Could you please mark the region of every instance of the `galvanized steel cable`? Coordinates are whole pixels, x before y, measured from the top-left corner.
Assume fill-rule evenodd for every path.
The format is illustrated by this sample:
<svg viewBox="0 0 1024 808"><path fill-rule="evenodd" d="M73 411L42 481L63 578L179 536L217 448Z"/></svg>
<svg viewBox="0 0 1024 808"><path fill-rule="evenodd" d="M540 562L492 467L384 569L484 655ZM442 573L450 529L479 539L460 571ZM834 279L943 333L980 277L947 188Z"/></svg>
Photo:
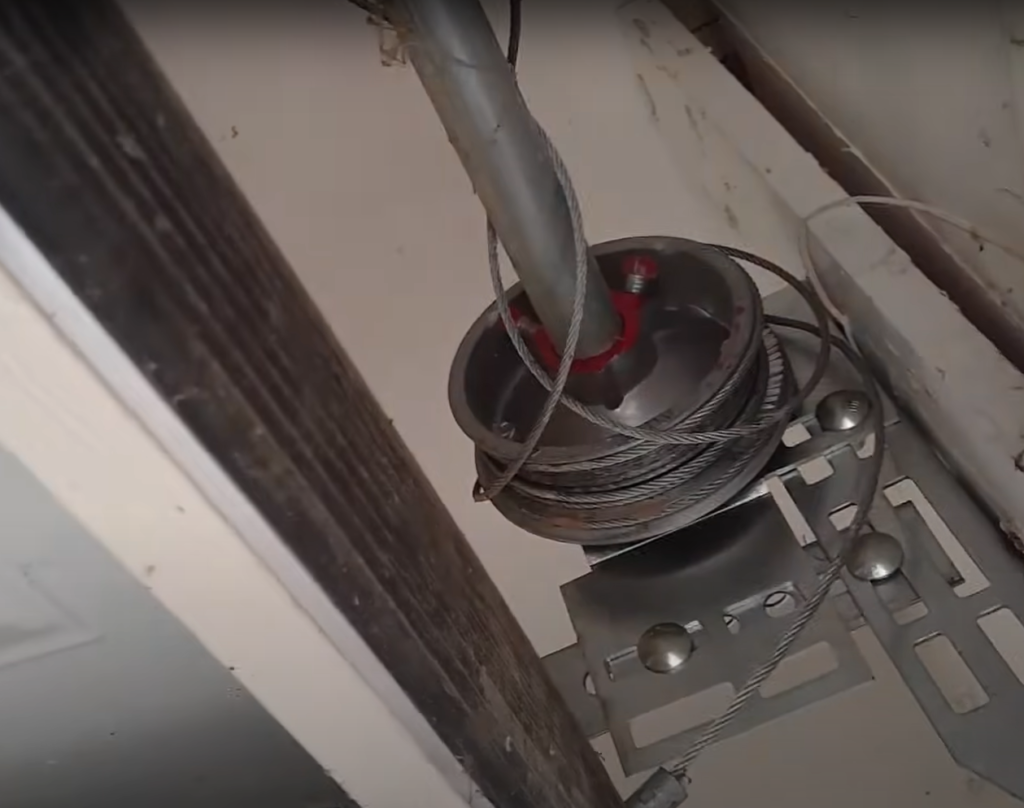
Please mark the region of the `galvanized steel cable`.
<svg viewBox="0 0 1024 808"><path fill-rule="evenodd" d="M495 498L527 467L539 472L590 472L621 469L624 464L646 457L655 447L695 447L698 452L668 474L663 482L684 483L712 465L722 448L736 441L758 437L794 413L825 374L832 344L841 351L861 374L870 401L875 446L855 500L856 513L837 552L764 663L757 667L724 713L712 721L682 757L663 768L679 781L686 779L688 768L701 752L716 741L782 661L829 594L842 571L849 544L864 526L880 479L884 447L883 407L878 389L858 353L848 344L830 335L828 311L814 292L785 270L760 257L732 247L712 245L725 255L763 268L789 283L807 302L818 325L782 318L769 318L770 325L807 331L820 337L820 349L811 376L786 405L760 413L760 417L716 429L701 429L723 404L740 389L749 367L743 367L699 409L675 425L660 417L641 427L627 426L597 412L565 394L582 324L588 266L587 249L578 199L564 163L542 127L537 127L567 201L573 228L576 258L574 302L567 339L554 380L538 365L514 323L500 275L497 233L489 220L487 224L487 247L490 273L499 315L511 342L528 371L549 392L534 424L514 456L495 459L506 463L474 496L481 501ZM632 440L604 456L570 463L550 464L531 460L544 431L559 404L593 424ZM664 487L650 480L629 491L594 492L592 503L635 502ZM511 14L507 59L514 71L517 61L521 26L520 0L510 0ZM767 356L784 356L769 325L762 334ZM383 20L383 8L368 0L350 0ZM719 481L711 480L690 495L702 496L714 490ZM764 383L768 395L784 374L774 373ZM685 799L685 791L678 791L673 801ZM548 493L539 488L533 492L543 499ZM743 463L747 456L740 452L737 462Z"/></svg>
<svg viewBox="0 0 1024 808"><path fill-rule="evenodd" d="M489 479L479 481L473 497L478 501L491 500L511 484L523 495L539 495L537 499L584 507L587 503L620 504L669 492L708 467L732 445L747 438L764 440L767 430L789 418L818 383L827 368L829 341L823 340L813 372L797 394L783 404L782 386L789 370L773 336L766 329L764 339L769 367L762 390L749 392L767 399L767 406L743 411L744 418L723 419L722 408L748 379L750 367L742 365L698 410L674 425L667 416L642 426L628 426L583 404L565 393L576 350L585 302L588 254L579 201L564 161L542 127L535 121L537 131L546 149L569 210L574 236L575 258L575 291L568 335L554 380L541 368L516 327L501 278L497 234L490 220L487 224L488 265L498 312L513 347L532 376L549 392L539 414L514 457L486 457L484 467L492 472ZM553 413L559 405L614 434L630 438L634 441L602 458L557 465L530 462ZM650 459L657 449L665 447L693 447L693 456L665 452L648 476L636 493L631 486L619 486L617 491L602 491L592 478L602 471L622 476L627 462ZM808 303L823 333L828 333L828 314L814 296L791 274L760 257L735 248L717 246L722 254L758 265L792 285ZM564 475L575 472L590 472L589 489L577 495L557 486L543 487L516 479L523 470ZM521 30L521 3L513 0L510 4L510 26L506 56L511 69L516 70ZM683 508L686 502L704 496L708 485L720 486L723 479L714 479L682 501L678 497L665 507ZM730 479L751 452L739 451L737 461L717 476ZM618 526L618 520L590 521L592 530ZM750 352L747 365L758 358ZM685 461L695 461L692 469Z"/></svg>
<svg viewBox="0 0 1024 808"><path fill-rule="evenodd" d="M575 271L575 292L571 317L563 354L554 380L547 379L549 394L536 421L524 441L520 452L487 486L478 486L473 497L479 501L490 500L504 489L516 476L534 452L556 408L563 398L577 346L582 322L588 269L588 256L580 206L566 168L558 152L541 126L534 120L536 127L554 167L557 179L564 192L572 224L576 262ZM489 219L486 226L488 260L492 280L504 324L519 336L512 320L500 275L497 232ZM516 68L521 30L521 0L511 0L509 33L506 57L512 71ZM519 338L523 351L519 356L533 356Z"/></svg>
<svg viewBox="0 0 1024 808"><path fill-rule="evenodd" d="M817 335L821 343L815 370L792 401L759 424L714 432L673 434L673 430L638 430L628 428L592 412L584 405L564 395L563 370L571 366L572 354L567 349L561 360L560 371L553 383L533 358L512 319L497 263L497 239L490 227L488 232L492 282L495 288L498 311L516 351L536 379L550 391L546 404L523 446L532 453L557 403L562 403L592 422L628 436L643 435L633 450L643 450L644 445L667 443L687 446L686 437L695 438L695 443L701 444L747 436L782 418L788 418L818 384L827 366L830 344L842 351L861 374L871 400L875 442L868 472L863 476L853 522L846 532L846 537L855 537L864 526L880 475L884 443L882 405L876 386L858 354L844 342L830 334L827 315L820 303L807 288L789 273L760 257L732 247L715 246L725 254L760 266L785 280L805 298L818 321L817 326L775 317L770 321L776 325L804 330ZM788 654L796 640L824 602L841 573L845 560L845 548L828 565L810 596L804 601L790 625L779 638L769 658L756 668L724 713L712 721L689 750L677 761L665 768L677 777L685 777L688 768L704 749L713 744ZM574 222L582 220L571 182L560 159L555 157L559 182L564 182ZM585 278L586 255L583 251L576 271ZM529 458L524 450L515 467L517 472ZM576 301L582 301L582 286L577 286ZM586 241L577 233L577 245ZM512 479L513 473L502 483L502 487ZM577 320L577 306L572 319Z"/></svg>
<svg viewBox="0 0 1024 808"><path fill-rule="evenodd" d="M713 744L788 654L796 640L824 602L843 570L850 541L855 538L866 523L880 479L884 454L884 415L883 404L876 383L858 353L842 339L830 337L832 344L842 352L859 373L871 403L871 419L874 443L867 470L862 476L854 505L856 509L852 522L845 532L843 543L820 577L812 593L801 606L792 622L779 638L769 658L755 669L724 712L712 721L682 757L664 767L676 777L685 777L688 768L704 749ZM800 321L784 318L772 318L776 325L808 332L825 339L814 327Z"/></svg>
<svg viewBox="0 0 1024 808"><path fill-rule="evenodd" d="M540 472L566 473L609 469L621 474L626 461L647 457L658 446L690 446L701 452L705 467L732 442L764 434L767 429L789 416L822 376L828 363L827 343L818 358L811 380L787 405L749 414L745 422L720 425L715 419L724 403L745 380L749 367L741 367L702 407L678 424L665 423L662 418L641 427L628 426L593 410L565 393L582 321L588 265L588 255L579 202L567 169L556 147L539 124L535 123L565 197L573 228L575 252L575 295L567 340L554 380L541 368L516 327L501 279L497 233L489 220L487 226L488 264L498 312L516 352L534 378L549 392L538 416L514 457L493 458L491 478L480 482L473 496L479 501L491 500L511 484L526 466ZM616 434L631 438L634 442L606 457L567 465L531 464L531 458L556 408L561 404L583 418ZM521 28L521 8L518 0L513 0L507 54L509 65L515 71ZM769 404L778 402L786 358L782 357L773 362L763 393L775 397ZM788 282L799 285L794 277L759 257L722 246L723 253L762 264ZM675 474L651 482L647 489L666 491L681 478L699 468L684 469L676 465ZM823 309L814 313L822 328L828 329L827 316ZM621 491L605 501L629 499ZM813 298L799 287L799 291L813 307ZM554 498L565 503L567 495L555 492ZM718 429L702 429L710 420ZM529 492L528 485L518 484L520 492ZM774 340L766 335L769 346ZM504 469L496 466L504 460ZM601 500L600 491L593 495Z"/></svg>
<svg viewBox="0 0 1024 808"><path fill-rule="evenodd" d="M641 503L649 505L644 510L647 518L676 513L718 492L760 453L771 436L763 434L741 440L725 441L707 447L695 455L668 444L669 464L656 467L654 473L626 478L625 464L612 465L606 473L604 485L595 485L593 475L587 476L590 483L586 488L560 488L556 483L546 487L517 479L510 480L510 488L518 494L532 498L529 511L542 519L546 515L556 517L567 510L577 514L581 524L593 531L635 527L639 519L634 515L616 514L615 509ZM769 329L762 336L767 367L756 371L761 378L752 383L756 394L748 396L738 417L741 421L764 411L765 407L776 409L789 382L789 370L777 338ZM656 442L643 442L640 458L652 456L666 448ZM720 462L727 449L730 453L726 462Z"/></svg>
<svg viewBox="0 0 1024 808"><path fill-rule="evenodd" d="M574 355L565 351L556 378L553 383L531 353L513 320L497 263L497 246L493 231L489 229L490 270L500 316L513 347L534 378L550 392L541 413L515 458L496 458L484 454L483 468L493 470L476 495L480 500L493 498L507 486L528 499L530 510L544 517L545 502L576 509L618 507L662 495L667 498L659 514L678 511L700 500L734 478L769 437L768 432L792 415L816 386L828 365L828 343L824 340L812 373L796 394L784 401L783 386L788 379L788 365L774 335L768 327L762 334L762 352L767 369L756 390L740 386L750 381L750 369L743 367L703 406L674 426L659 418L642 427L628 427L603 415L565 394L566 370ZM531 462L531 456L558 403L612 433L634 439L606 456L562 465ZM730 247L715 247L727 255L759 265L790 283L808 301L820 329L827 333L827 314L810 292L792 275L758 256ZM584 485L539 484L535 477L519 478L522 471L536 473L590 472ZM747 406L738 413L732 413L727 426L715 429L701 428L711 419L722 419L723 405L736 397L737 390L747 395ZM636 525L637 518L602 518L599 511L585 520L588 529L599 530ZM713 465L730 448L736 455L714 476L693 489L678 489ZM631 480L625 469L634 460L649 461L660 450L665 457L646 475ZM574 222L581 219L570 181L558 156L556 173L565 184ZM585 253L578 262L577 277L585 275ZM679 452L682 447L697 449L696 454ZM610 487L608 480L627 481ZM499 465L502 460L508 461L502 471ZM577 292L576 303L583 297Z"/></svg>
<svg viewBox="0 0 1024 808"><path fill-rule="evenodd" d="M865 524L880 477L884 447L883 407L878 389L855 349L830 334L829 314L815 294L794 276L762 257L728 246L712 245L725 255L757 266L781 278L801 295L813 313L816 325L783 318L769 318L770 324L806 331L819 337L819 349L814 369L797 393L782 406L760 413L758 418L717 429L702 430L698 427L741 386L740 372L703 406L675 426L658 419L642 427L627 426L597 412L565 394L583 315L588 258L579 203L567 170L556 148L538 123L537 128L546 147L570 211L576 251L576 287L569 333L555 378L551 379L535 360L513 320L500 275L497 234L489 221L487 229L488 260L498 313L515 350L533 377L549 392L538 417L518 452L476 496L481 500L491 499L507 487L528 464L557 406L561 404L589 422L634 441L605 457L557 466L558 471L590 471L614 469L663 445L706 448L693 460L669 472L668 479L655 478L630 490L582 494L583 503L635 502L662 490L668 482L677 485L695 477L714 462L717 450L736 441L757 436L791 416L818 385L828 366L830 346L835 345L859 371L872 404L871 415L875 441L867 472L862 477L855 504L857 509L840 548L786 630L781 634L770 656L754 670L725 712L711 722L686 753L666 768L677 780L685 779L689 767L701 752L716 741L783 660L830 593L843 568L849 539L857 536ZM519 38L518 2L514 0L508 59L514 70ZM785 358L769 326L763 335L767 355ZM537 471L557 470L549 464L537 463ZM768 376L776 385L784 373ZM766 391L770 394L772 385L766 380ZM548 493L535 490L543 498Z"/></svg>

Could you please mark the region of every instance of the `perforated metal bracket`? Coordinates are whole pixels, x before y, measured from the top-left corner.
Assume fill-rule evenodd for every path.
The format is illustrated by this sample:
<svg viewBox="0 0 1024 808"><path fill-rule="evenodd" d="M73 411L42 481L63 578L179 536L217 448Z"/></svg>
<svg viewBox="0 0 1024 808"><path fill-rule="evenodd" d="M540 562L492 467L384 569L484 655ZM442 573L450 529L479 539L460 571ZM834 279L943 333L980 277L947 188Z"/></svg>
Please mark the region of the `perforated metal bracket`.
<svg viewBox="0 0 1024 808"><path fill-rule="evenodd" d="M635 722L723 684L738 686L767 655L786 622L764 615L765 593L788 592L796 598L809 591L809 577L839 551L837 526L856 489L862 434L824 433L814 419L814 402L832 390L858 387L857 375L837 357L816 395L798 417L809 433L806 442L779 450L767 474L727 510L698 525L641 547L602 549L587 552L594 571L562 588L579 640L577 644L544 658L546 667L588 737L610 732L627 775L651 768L682 752L701 726L661 736L644 726L646 745L634 739ZM896 536L906 552L903 567L896 577L875 585L845 576L793 653L813 647L817 638L828 642L840 663L830 674L754 704L728 730L734 735L870 678L848 632L869 624L953 757L959 763L1024 801L1024 770L1016 750L1024 739L1024 614L1024 560L932 451L930 444L885 401L886 455L880 488L869 516L871 528ZM640 666L634 646L641 633L656 622L673 621L690 629L697 649L677 674L657 675ZM774 478L811 537L799 543L769 496L767 480ZM930 665L928 650L943 643L976 686L946 681L943 671ZM813 338L798 334L784 337L799 378L813 352ZM833 473L813 483L803 479L802 465L813 458L825 458ZM766 299L766 310L793 316L794 302L782 292ZM749 547L761 543L778 554L768 563ZM701 558L700 546L720 549Z"/></svg>
<svg viewBox="0 0 1024 808"><path fill-rule="evenodd" d="M579 638L578 644L544 659L549 671L589 737L609 731L626 775L645 771L683 753L709 720L725 707L753 668L768 656L789 615L812 590L816 581L816 559L799 545L772 499L764 496L690 528L673 539L652 544L601 565L596 571L563 586L563 594ZM845 624L830 603L826 604L801 636L789 659L796 661L812 653L820 657L810 678L787 677L781 670L724 734L727 738L870 680L871 675ZM668 622L687 627L695 644L692 656L677 674L658 674L645 669L636 653L637 639L652 625Z"/></svg>
<svg viewBox="0 0 1024 808"><path fill-rule="evenodd" d="M907 555L898 578L878 586L846 576L849 593L956 762L1024 800L1024 770L1018 753L1024 737L1024 638L1019 617L1024 616L1024 567L999 530L959 485L916 430L905 422L887 428L888 453L882 485L869 517L873 527L899 538ZM861 461L852 451L832 457L835 485L809 486L795 478L788 484L793 498L824 545L834 551L839 537L830 517L843 507ZM951 670L929 665L926 649L939 639L953 656ZM895 607L888 597L895 587L909 588L919 604L913 615Z"/></svg>
<svg viewBox="0 0 1024 808"><path fill-rule="evenodd" d="M848 632L863 624L870 625L956 762L1024 800L1024 773L1016 751L1024 734L1019 718L1024 712L1024 627L1017 618L1024 614L1024 564L995 525L959 484L912 425L892 420L886 428L886 457L881 485L870 514L870 526L899 538L907 555L899 575L876 585L846 575L798 648L806 649L822 638L837 649L842 664L829 676L796 688L781 700L764 699L729 729L733 735L869 679ZM766 656L785 621L763 617L764 591L807 592L808 570L821 567L828 554L838 552L839 530L862 461L850 446L828 453L833 475L811 485L795 472L784 477L786 490L820 543L801 548L769 499L762 498L722 514L675 537L602 564L595 571L562 588L581 642L544 659L549 671L588 737L610 731L627 775L655 766L680 753L699 727L643 745L636 744L631 727L638 716L706 690L715 681L737 684ZM664 677L643 670L629 646L647 626L668 619L693 629L697 651L680 673ZM943 671L929 664L927 649L942 640L976 687L943 680ZM702 529L727 538L734 553L699 559ZM764 542L781 568L750 552L743 537L752 544ZM741 629L733 635L721 615L736 614ZM652 575L642 564L662 567Z"/></svg>

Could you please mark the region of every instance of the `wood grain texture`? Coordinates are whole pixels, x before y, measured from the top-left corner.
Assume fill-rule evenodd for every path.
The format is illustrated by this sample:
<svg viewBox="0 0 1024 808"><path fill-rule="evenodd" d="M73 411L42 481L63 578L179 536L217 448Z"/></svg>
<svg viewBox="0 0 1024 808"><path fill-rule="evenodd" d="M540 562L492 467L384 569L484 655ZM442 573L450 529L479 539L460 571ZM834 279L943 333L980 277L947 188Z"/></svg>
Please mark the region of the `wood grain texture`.
<svg viewBox="0 0 1024 808"><path fill-rule="evenodd" d="M610 808L620 804L606 773L543 672L539 659L478 560L252 210L116 6L111 3L0 3L0 200L54 267L268 520L398 681L487 797L497 806Z"/></svg>

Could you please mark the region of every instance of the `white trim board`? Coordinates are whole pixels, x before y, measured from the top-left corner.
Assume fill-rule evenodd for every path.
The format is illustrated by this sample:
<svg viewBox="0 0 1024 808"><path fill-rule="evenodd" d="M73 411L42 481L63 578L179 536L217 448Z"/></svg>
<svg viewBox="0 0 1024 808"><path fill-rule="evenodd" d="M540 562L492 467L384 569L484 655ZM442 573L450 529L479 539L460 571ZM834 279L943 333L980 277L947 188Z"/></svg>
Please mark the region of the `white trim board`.
<svg viewBox="0 0 1024 808"><path fill-rule="evenodd" d="M252 506L69 289L5 211L0 213L0 443L20 459L67 510L209 650L340 784L365 808L418 804L439 808L489 804L397 684Z"/></svg>

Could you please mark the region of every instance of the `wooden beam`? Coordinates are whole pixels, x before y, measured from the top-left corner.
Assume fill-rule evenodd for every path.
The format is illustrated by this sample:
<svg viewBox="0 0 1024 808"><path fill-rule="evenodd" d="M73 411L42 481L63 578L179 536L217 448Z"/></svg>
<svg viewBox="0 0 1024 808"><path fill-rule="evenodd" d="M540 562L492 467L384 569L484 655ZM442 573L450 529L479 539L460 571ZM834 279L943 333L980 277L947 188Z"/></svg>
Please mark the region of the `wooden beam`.
<svg viewBox="0 0 1024 808"><path fill-rule="evenodd" d="M0 6L0 203L277 532L380 659L493 805L520 808L620 805L607 774L544 673L537 656L495 587L285 260L116 5L110 2L69 4L23 1Z"/></svg>

